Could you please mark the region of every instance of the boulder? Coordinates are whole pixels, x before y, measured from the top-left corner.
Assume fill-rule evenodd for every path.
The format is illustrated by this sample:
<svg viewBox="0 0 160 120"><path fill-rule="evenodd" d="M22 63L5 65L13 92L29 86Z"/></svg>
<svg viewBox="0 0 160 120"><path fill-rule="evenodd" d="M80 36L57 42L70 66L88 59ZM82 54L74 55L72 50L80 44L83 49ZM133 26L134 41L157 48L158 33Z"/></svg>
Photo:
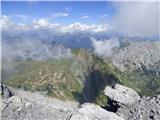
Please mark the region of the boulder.
<svg viewBox="0 0 160 120"><path fill-rule="evenodd" d="M111 87L109 86L106 87L104 91L105 95L109 97L110 99L114 99L113 100L123 104L129 106L136 102L136 101L140 99L140 97L137 92L136 93L133 89L120 85L121 84L117 84Z"/></svg>
<svg viewBox="0 0 160 120"><path fill-rule="evenodd" d="M109 88L108 86L107 86L104 91L106 96L109 96L108 103L105 108L107 110L114 112L118 115L122 117L123 119L128 120L160 120L160 95L159 95L152 97L148 97L144 96L140 97L135 91L130 88L117 84Z"/></svg>
<svg viewBox="0 0 160 120"><path fill-rule="evenodd" d="M81 105L80 109L79 109L71 115L69 120L125 120L116 114L112 112L107 111L99 106L94 104L88 103L84 103L86 104Z"/></svg>

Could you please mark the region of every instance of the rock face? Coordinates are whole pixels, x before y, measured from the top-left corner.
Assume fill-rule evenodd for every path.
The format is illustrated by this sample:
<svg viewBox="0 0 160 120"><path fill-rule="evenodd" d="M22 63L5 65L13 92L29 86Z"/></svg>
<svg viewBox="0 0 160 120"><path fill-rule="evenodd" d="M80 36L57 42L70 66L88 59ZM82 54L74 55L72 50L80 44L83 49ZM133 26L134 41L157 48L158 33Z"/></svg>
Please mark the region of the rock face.
<svg viewBox="0 0 160 120"><path fill-rule="evenodd" d="M158 96L156 96L152 98L150 97L143 97L138 101L129 107L128 107L124 105L120 105L120 108L118 109L117 114L121 116L126 120L160 120L160 95Z"/></svg>
<svg viewBox="0 0 160 120"><path fill-rule="evenodd" d="M115 65L123 71L128 70L143 69L143 66L145 66L147 70L150 70L159 72L160 70L159 68L160 64L160 41L137 41L139 42L133 41L123 41L123 44L128 44L127 46L123 47L116 53L115 52L111 58L114 64Z"/></svg>
<svg viewBox="0 0 160 120"><path fill-rule="evenodd" d="M52 99L47 98L47 97L40 94L25 92L27 91L13 89L13 91L9 91L15 94L14 95L14 96L2 97L1 102L1 116L2 120L67 120L75 108L77 108L78 105L74 103L70 104L72 103L62 101L55 99L52 100ZM8 89L2 92L5 92L2 94L4 94L8 93L9 88L6 86L5 85L5 89Z"/></svg>
<svg viewBox="0 0 160 120"><path fill-rule="evenodd" d="M61 101L53 98L49 98L39 93L33 93L21 90L13 89L11 89L6 86L2 85L3 86L1 89L2 94L1 107L1 116L2 120L160 120L160 95L152 97L144 97L146 96L141 97L133 90L131 89L118 84L117 84L112 87L106 87L105 92L105 96L106 94L109 98L108 102L109 106L108 108L105 107L103 108L95 104L91 103L85 103L78 107L78 104L69 102ZM114 110L112 109L115 108Z"/></svg>
<svg viewBox="0 0 160 120"><path fill-rule="evenodd" d="M113 111L116 113L126 120L160 120L160 95L153 97L144 97L146 96L141 97L133 90L131 89L118 84L117 84L112 88L107 86L104 91L106 96L107 96L111 99L109 103L108 103L111 108L109 109L111 110L114 108L116 108L116 111ZM109 110L108 107L107 109Z"/></svg>
<svg viewBox="0 0 160 120"><path fill-rule="evenodd" d="M86 103L82 105L80 109L72 114L69 120L124 120L124 119L114 113L107 111L99 106L94 104L88 103Z"/></svg>
<svg viewBox="0 0 160 120"><path fill-rule="evenodd" d="M130 88L123 86L119 84L117 84L111 87L107 86L104 91L105 95L112 99L113 99L113 100L126 105L130 105L134 103L135 102L140 99L140 97L135 91Z"/></svg>
<svg viewBox="0 0 160 120"><path fill-rule="evenodd" d="M47 108L47 107L40 104L31 102L26 99L24 99L19 96L14 96L6 100L2 99L2 120L66 120L70 113L69 111L63 111L56 109Z"/></svg>
<svg viewBox="0 0 160 120"><path fill-rule="evenodd" d="M9 88L2 84L1 85L1 94L3 97L4 98L8 98L14 95L14 94Z"/></svg>
<svg viewBox="0 0 160 120"><path fill-rule="evenodd" d="M15 95L7 98L2 97L1 106L2 120L125 120L116 114L117 113L110 112L104 109L97 105L89 103L86 103L82 104L80 108L79 108L77 104L74 103L57 100L53 98L49 98L45 96L41 96L41 94L28 92L22 90L12 89L14 94ZM6 85L6 89L8 89L7 87Z"/></svg>

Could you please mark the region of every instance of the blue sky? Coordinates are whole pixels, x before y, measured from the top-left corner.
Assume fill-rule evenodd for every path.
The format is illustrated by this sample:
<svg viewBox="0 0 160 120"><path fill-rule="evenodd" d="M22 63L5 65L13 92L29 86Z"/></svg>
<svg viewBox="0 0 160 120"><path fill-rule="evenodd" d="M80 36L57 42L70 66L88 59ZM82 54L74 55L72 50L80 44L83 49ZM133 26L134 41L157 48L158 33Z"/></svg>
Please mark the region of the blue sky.
<svg viewBox="0 0 160 120"><path fill-rule="evenodd" d="M106 23L112 20L112 16L114 15L116 10L114 6L111 2L89 2L83 1L76 2L70 1L62 2L64 1L58 2L54 1L42 2L29 2L25 1L21 2L22 1L15 2L7 1L3 1L1 5L2 5L2 15L6 15L11 17L15 22L32 22L33 19L38 19L43 18L47 19L51 22L59 23L64 24L70 24L76 22L78 22L88 24L99 24Z"/></svg>
<svg viewBox="0 0 160 120"><path fill-rule="evenodd" d="M156 1L150 2L143 2L133 1L131 2L127 1L123 2L99 1L62 1L31 1L1 1L2 15L2 19L4 16L3 22L6 27L9 18L12 23L22 23L26 24L31 23L39 23L44 26L49 25L53 23L58 23L62 25L71 25L75 23L81 23L79 24L75 24L77 27L75 27L75 31L78 26L83 29L89 29L93 31L93 26L90 25L96 25L98 31L100 30L104 30L104 27L106 27L106 30L115 32L124 33L131 35L137 35L152 36L159 35L159 26L160 28L159 19L160 14L159 9L160 2ZM91 26L83 26L85 25L89 25Z"/></svg>

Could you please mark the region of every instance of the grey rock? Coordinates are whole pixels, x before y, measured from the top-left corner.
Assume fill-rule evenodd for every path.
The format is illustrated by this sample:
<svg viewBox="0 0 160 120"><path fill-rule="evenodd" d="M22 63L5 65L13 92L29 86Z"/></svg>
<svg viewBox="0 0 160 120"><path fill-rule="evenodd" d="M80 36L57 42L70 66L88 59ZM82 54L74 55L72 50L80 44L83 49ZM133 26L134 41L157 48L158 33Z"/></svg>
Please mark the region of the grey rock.
<svg viewBox="0 0 160 120"><path fill-rule="evenodd" d="M0 89L2 97L4 98L8 98L14 95L13 91L10 90L6 85L2 84L1 85L1 91Z"/></svg>
<svg viewBox="0 0 160 120"><path fill-rule="evenodd" d="M124 119L129 120L160 120L160 94L159 96L151 97L143 97L138 101L131 106L128 106L130 107L120 104L119 103L120 107L117 111L117 114L123 117Z"/></svg>
<svg viewBox="0 0 160 120"><path fill-rule="evenodd" d="M105 95L112 99L113 99L113 100L128 106L133 104L135 102L140 99L140 97L133 89L123 86L119 84L115 84L117 85L111 86L113 87L107 86L104 91Z"/></svg>
<svg viewBox="0 0 160 120"><path fill-rule="evenodd" d="M124 43L127 42L129 45L125 47L120 49L118 52L114 53L111 59L114 65L116 66L123 71L130 70L143 69L143 66L145 66L147 70L157 71L157 75L158 74L160 73L160 54L160 41L137 41L139 42L133 41L129 41L128 39L128 41L124 41Z"/></svg>
<svg viewBox="0 0 160 120"><path fill-rule="evenodd" d="M65 111L58 109L52 109L40 104L29 101L28 100L23 98L19 96L13 96L6 100L2 99L2 120L65 120L70 116L71 112L69 111Z"/></svg>
<svg viewBox="0 0 160 120"><path fill-rule="evenodd" d="M66 120L71 114L73 109L71 104L69 103L54 99L53 100L45 97L40 94L32 93L21 90L18 90L14 89L14 96L7 98L2 97L1 102L1 119L4 120ZM8 89L7 85L6 88L7 89ZM3 91L5 92L7 91ZM7 93L3 93L5 94ZM73 106L75 106L74 104Z"/></svg>
<svg viewBox="0 0 160 120"><path fill-rule="evenodd" d="M81 108L77 110L77 111L73 113L69 119L70 120L124 120L124 119L112 112L107 111L99 106L94 104L88 103L84 103L86 104L81 105Z"/></svg>
<svg viewBox="0 0 160 120"><path fill-rule="evenodd" d="M111 99L110 102L108 102L110 108L108 108L106 107L107 110L113 110L113 108L117 110L113 112L117 113L120 116L126 120L160 120L160 95L159 95L152 97L148 97L144 96L140 97L135 91L130 88L117 84L115 86L111 87L106 87L105 91L105 95L106 95Z"/></svg>

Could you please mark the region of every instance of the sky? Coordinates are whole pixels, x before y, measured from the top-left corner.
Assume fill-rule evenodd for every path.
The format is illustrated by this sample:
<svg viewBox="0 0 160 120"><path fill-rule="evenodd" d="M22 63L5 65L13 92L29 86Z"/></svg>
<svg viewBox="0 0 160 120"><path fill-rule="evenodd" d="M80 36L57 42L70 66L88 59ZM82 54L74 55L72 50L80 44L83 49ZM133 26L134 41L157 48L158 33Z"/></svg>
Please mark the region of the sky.
<svg viewBox="0 0 160 120"><path fill-rule="evenodd" d="M150 2L145 2L131 1L133 2L125 1L121 2L101 1L64 1L58 1L60 2L52 1L16 1L18 2L12 1L2 1L1 5L2 11L2 19L1 21L2 29L7 27L9 31L14 28L19 30L21 29L26 30L30 29L31 30L35 29L40 28L50 29L62 32L66 32L70 31L75 32L81 31L86 32L110 32L108 31L126 34L132 36L159 36L160 32L159 27L160 29L160 18L159 20L160 12L159 13L160 6L160 2L156 1Z"/></svg>
<svg viewBox="0 0 160 120"><path fill-rule="evenodd" d="M115 8L114 8L112 3L110 2L73 2L69 1L63 2L64 1L58 2L51 1L49 2L41 2L43 1L37 2L29 2L25 1L21 2L4 2L3 0L2 5L2 15L4 15L11 16L14 21L19 22L32 22L32 20L37 19L44 18L50 21L50 22L54 22L64 24L70 24L76 22L87 23L85 24L92 23L99 24L104 23L110 21L112 17L115 13Z"/></svg>

